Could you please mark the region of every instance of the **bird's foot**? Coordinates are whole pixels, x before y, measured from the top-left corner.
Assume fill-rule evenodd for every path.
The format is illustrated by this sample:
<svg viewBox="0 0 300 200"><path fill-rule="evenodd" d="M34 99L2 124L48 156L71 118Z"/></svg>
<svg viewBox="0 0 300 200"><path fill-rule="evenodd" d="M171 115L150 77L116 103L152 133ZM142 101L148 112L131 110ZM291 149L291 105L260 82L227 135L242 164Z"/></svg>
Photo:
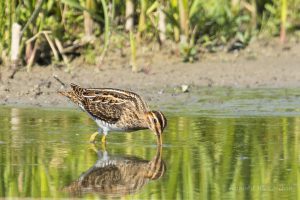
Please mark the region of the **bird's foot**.
<svg viewBox="0 0 300 200"><path fill-rule="evenodd" d="M96 153L98 153L98 149L96 147L94 143L91 143L91 146L88 148L94 151Z"/></svg>
<svg viewBox="0 0 300 200"><path fill-rule="evenodd" d="M93 151L100 157L98 158L108 157L106 149L106 144L104 143L101 144L101 147L96 147L95 143L91 143L88 149Z"/></svg>
<svg viewBox="0 0 300 200"><path fill-rule="evenodd" d="M102 145L100 146L102 146L102 150L105 151L106 151L106 135L103 135L101 141L102 141Z"/></svg>
<svg viewBox="0 0 300 200"><path fill-rule="evenodd" d="M100 133L96 132L92 134L89 141L91 142L89 143L94 143L96 139L96 136Z"/></svg>

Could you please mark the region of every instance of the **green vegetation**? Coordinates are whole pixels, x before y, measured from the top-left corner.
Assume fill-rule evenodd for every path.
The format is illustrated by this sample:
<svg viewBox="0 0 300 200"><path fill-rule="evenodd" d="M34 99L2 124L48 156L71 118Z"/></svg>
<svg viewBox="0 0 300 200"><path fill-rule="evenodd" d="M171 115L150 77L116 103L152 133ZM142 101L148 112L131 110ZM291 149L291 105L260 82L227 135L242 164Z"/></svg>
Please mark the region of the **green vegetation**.
<svg viewBox="0 0 300 200"><path fill-rule="evenodd" d="M12 38L12 24L17 23L22 25L20 47L18 51L20 60L30 69L33 63L45 64L56 63L62 60L67 67L69 63L74 57L81 55L87 57L88 63L101 64L111 49L120 48L118 41L128 41L123 45L133 54L143 45L158 43L163 46L166 40L177 43L184 61L195 61L198 47L205 48L209 51L216 51L221 48L229 50L244 48L252 38L258 35L269 36L279 36L282 43L286 42L286 33L298 31L300 18L300 0L168 0L143 0L139 1L133 0L30 0L0 0L0 57L4 63L9 61ZM136 71L135 60L136 55L130 55L131 62L134 71ZM96 52L96 55L90 56L91 49Z"/></svg>
<svg viewBox="0 0 300 200"><path fill-rule="evenodd" d="M299 167L300 117L200 117L182 116L168 116L169 124L164 136L163 158L166 164L167 170L164 176L159 180L151 181L136 194L125 196L125 199L280 199L297 199L300 191L299 184ZM61 189L75 180L95 163L97 159L96 153L89 148L88 139L90 135L96 128L94 122L88 119L85 113L69 111L60 111L8 108L0 108L0 153L0 197L46 197L68 197ZM107 148L108 154L130 155L139 157L149 160L154 157L156 148L153 144L156 139L145 130L138 133L124 134L112 134L108 137L111 141ZM99 194L87 194L83 197L99 198Z"/></svg>

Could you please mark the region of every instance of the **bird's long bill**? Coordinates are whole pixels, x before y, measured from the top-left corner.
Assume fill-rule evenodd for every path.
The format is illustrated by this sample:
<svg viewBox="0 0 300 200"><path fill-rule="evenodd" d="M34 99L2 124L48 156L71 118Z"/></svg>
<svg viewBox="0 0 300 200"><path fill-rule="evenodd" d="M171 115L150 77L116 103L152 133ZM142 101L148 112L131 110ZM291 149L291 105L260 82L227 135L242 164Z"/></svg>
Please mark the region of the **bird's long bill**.
<svg viewBox="0 0 300 200"><path fill-rule="evenodd" d="M162 146L162 134L158 134L156 135L157 137L157 144L161 146Z"/></svg>

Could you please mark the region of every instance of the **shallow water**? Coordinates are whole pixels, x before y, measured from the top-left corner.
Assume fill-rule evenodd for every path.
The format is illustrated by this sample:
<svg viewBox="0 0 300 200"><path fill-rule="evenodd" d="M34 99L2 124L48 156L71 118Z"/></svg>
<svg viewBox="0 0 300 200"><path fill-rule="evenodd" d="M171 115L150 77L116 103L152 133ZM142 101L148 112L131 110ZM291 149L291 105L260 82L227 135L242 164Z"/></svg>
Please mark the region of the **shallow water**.
<svg viewBox="0 0 300 200"><path fill-rule="evenodd" d="M93 121L88 118L86 114L75 109L46 109L7 107L0 107L0 197L43 197L66 198L70 197L89 198L100 198L123 197L127 199L259 199L277 199L281 198L296 199L300 196L300 127L299 96L295 90L284 91L256 90L249 90L239 91L235 90L229 95L225 92L219 91L218 95L213 97L207 93L196 101L193 108L187 105L164 107L169 123L163 137L164 144L162 150L157 149L155 136L148 131L142 131L126 134L110 134L107 139L108 143L105 149L99 142L93 145L88 142L90 134L98 129Z"/></svg>

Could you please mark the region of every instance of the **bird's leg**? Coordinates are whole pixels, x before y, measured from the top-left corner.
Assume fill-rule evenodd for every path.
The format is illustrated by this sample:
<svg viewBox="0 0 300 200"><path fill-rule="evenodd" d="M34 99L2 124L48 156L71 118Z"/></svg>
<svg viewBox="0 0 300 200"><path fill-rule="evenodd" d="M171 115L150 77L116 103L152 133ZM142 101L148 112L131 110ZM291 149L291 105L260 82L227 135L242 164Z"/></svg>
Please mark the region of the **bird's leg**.
<svg viewBox="0 0 300 200"><path fill-rule="evenodd" d="M106 152L106 143L101 143L102 151L105 152Z"/></svg>
<svg viewBox="0 0 300 200"><path fill-rule="evenodd" d="M89 149L93 150L94 152L98 154L98 152L99 152L94 143L91 143L91 145Z"/></svg>
<svg viewBox="0 0 300 200"><path fill-rule="evenodd" d="M102 141L101 139L102 143L106 143L106 138L107 132L105 131L103 132Z"/></svg>
<svg viewBox="0 0 300 200"><path fill-rule="evenodd" d="M102 131L99 127L98 132L93 133L91 136L89 141L92 143L94 143L96 139L96 136L101 133L102 133Z"/></svg>
<svg viewBox="0 0 300 200"><path fill-rule="evenodd" d="M106 150L106 138L107 132L105 131L104 130L103 135L101 140L102 144L102 148L105 153Z"/></svg>
<svg viewBox="0 0 300 200"><path fill-rule="evenodd" d="M101 141L103 142L101 143L106 143L106 135L103 135Z"/></svg>
<svg viewBox="0 0 300 200"><path fill-rule="evenodd" d="M105 144L102 144L102 148L101 149L96 147L95 144L96 143L91 143L89 149L93 150L98 156L98 159L106 159L106 161L109 157L108 158L108 153L107 153Z"/></svg>
<svg viewBox="0 0 300 200"><path fill-rule="evenodd" d="M102 160L109 160L110 159L107 151L105 149L103 152Z"/></svg>
<svg viewBox="0 0 300 200"><path fill-rule="evenodd" d="M95 141L96 136L100 133L96 132L92 134L89 141L91 142L89 143L94 143Z"/></svg>

